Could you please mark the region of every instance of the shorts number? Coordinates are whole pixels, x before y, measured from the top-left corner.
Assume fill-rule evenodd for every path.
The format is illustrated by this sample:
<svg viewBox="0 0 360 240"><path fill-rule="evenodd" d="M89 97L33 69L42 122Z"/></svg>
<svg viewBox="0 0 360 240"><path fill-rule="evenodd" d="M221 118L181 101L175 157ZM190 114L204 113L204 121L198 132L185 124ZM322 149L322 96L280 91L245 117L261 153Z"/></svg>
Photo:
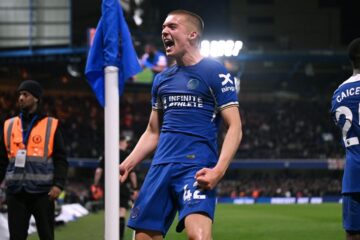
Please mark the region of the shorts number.
<svg viewBox="0 0 360 240"><path fill-rule="evenodd" d="M199 193L202 191L198 190L195 190L193 194L189 188L188 190L188 185L187 183L184 187L184 191L183 198L184 201L190 201L192 199L206 199L206 195L202 194Z"/></svg>
<svg viewBox="0 0 360 240"><path fill-rule="evenodd" d="M337 108L335 112L336 121L338 122L340 118L341 114L345 116L345 122L343 126L342 127L342 135L345 147L349 147L353 145L357 145L359 144L359 140L358 137L353 137L347 138L347 134L352 125L353 115L351 111L348 107L344 106L341 106ZM359 121L360 119L360 103L359 105Z"/></svg>

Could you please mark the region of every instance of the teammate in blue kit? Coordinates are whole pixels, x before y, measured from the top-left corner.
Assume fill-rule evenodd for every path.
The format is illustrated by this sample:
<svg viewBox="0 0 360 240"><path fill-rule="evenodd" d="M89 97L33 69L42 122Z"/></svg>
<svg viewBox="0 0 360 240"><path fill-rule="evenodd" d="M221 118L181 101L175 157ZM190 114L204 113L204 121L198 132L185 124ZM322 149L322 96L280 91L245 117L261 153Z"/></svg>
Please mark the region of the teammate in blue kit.
<svg viewBox="0 0 360 240"><path fill-rule="evenodd" d="M163 239L173 221L177 210L179 214L177 229L178 233L185 228L189 239L211 239L212 222L214 218L216 196L215 187L223 176L240 143L242 136L241 123L234 80L222 64L214 60L202 57L198 48L203 30L203 21L198 15L184 10L177 10L169 13L163 25L162 38L167 56L172 57L176 60L176 64L156 76L152 89L152 110L147 128L129 157L120 166L121 181L125 180L129 172L141 161L156 149L151 166L130 215L128 226L136 230L136 240L155 239ZM227 132L223 142L220 155L218 154L217 135L221 116L227 127Z"/></svg>
<svg viewBox="0 0 360 240"><path fill-rule="evenodd" d="M343 201L343 226L346 232L346 240L360 240L360 144L359 140L360 136L360 80L360 37L351 42L348 49L349 56L353 69L353 75L339 86L334 93L332 100L332 107L331 112L337 125L341 128L342 132L343 146L345 147L346 155L346 159L344 171L342 187Z"/></svg>
<svg viewBox="0 0 360 240"><path fill-rule="evenodd" d="M145 52L142 56L140 63L143 69L144 68L149 68L152 72L153 76L153 80L154 79L156 75L166 69L167 65L167 59L164 53L161 52L157 50L156 46L152 43L149 43L145 45Z"/></svg>

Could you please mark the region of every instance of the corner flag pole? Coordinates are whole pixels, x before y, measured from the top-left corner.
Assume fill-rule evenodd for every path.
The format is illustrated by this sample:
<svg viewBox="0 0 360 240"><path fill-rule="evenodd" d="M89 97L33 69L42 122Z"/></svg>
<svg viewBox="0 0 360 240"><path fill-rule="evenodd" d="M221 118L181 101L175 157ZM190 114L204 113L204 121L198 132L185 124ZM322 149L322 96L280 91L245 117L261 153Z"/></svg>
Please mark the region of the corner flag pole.
<svg viewBox="0 0 360 240"><path fill-rule="evenodd" d="M105 139L105 240L119 240L119 194L120 196L119 187L119 129L120 131L119 122L119 102L118 73L119 69L114 66L107 66L105 69Z"/></svg>
<svg viewBox="0 0 360 240"><path fill-rule="evenodd" d="M123 91L125 81L137 73L141 71L136 52L132 43L132 40L119 0L102 0L102 17L100 18L94 38L93 44L90 48L85 70L85 74L89 83L93 90L101 106L105 107L105 240L119 240L119 184L119 122L119 96Z"/></svg>

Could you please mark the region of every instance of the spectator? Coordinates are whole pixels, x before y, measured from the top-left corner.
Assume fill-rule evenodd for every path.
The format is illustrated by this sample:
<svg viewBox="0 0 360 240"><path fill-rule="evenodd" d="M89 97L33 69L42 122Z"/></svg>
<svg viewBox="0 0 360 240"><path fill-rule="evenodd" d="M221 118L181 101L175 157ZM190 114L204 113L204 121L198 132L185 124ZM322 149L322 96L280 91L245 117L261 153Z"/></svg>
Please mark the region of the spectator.
<svg viewBox="0 0 360 240"><path fill-rule="evenodd" d="M142 55L140 63L143 68L148 68L152 71L153 75L153 79L154 79L156 75L166 69L167 65L167 59L165 55L156 48L155 44L151 43L149 43L145 45L145 53Z"/></svg>

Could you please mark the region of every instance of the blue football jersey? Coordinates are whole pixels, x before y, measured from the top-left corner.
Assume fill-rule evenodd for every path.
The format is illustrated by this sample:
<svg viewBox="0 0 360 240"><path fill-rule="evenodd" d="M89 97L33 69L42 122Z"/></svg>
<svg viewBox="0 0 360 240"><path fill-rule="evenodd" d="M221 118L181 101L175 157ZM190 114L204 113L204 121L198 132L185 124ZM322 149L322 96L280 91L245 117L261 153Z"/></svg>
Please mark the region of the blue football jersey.
<svg viewBox="0 0 360 240"><path fill-rule="evenodd" d="M332 99L332 104L331 113L336 123L340 128L342 132L342 143L345 148L346 154L346 160L343 178L342 191L343 193L360 192L360 146L359 142L360 132L360 80L360 74L351 77L340 85L334 93Z"/></svg>
<svg viewBox="0 0 360 240"><path fill-rule="evenodd" d="M212 166L216 164L218 156L217 145L217 137L219 122L219 112L223 109L230 106L238 105L234 79L222 64L210 58L204 58L197 64L190 66L179 66L175 65L157 75L153 83L152 92L152 107L163 111L163 121L157 149L152 164L158 164L176 162L189 163L206 166Z"/></svg>

